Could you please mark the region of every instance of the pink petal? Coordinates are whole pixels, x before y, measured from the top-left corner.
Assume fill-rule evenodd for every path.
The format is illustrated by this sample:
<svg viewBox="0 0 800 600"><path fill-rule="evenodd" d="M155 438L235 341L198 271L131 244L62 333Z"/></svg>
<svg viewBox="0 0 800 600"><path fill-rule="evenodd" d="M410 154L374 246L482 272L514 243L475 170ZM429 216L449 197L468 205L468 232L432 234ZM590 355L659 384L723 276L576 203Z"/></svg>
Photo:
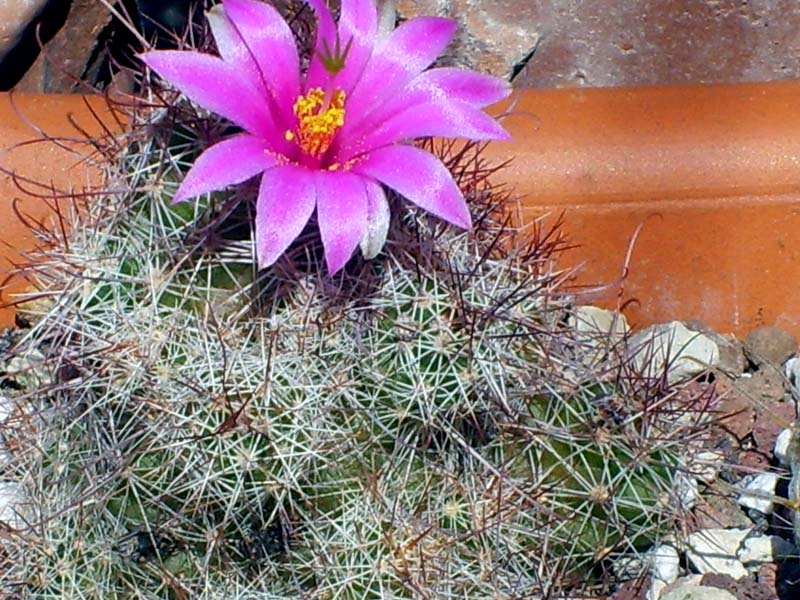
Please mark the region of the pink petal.
<svg viewBox="0 0 800 600"><path fill-rule="evenodd" d="M240 73L236 68L217 57L190 51L151 51L138 56L142 61L189 98L201 106L230 120L252 133L261 135L269 140L275 136L275 128L264 98Z"/></svg>
<svg viewBox="0 0 800 600"><path fill-rule="evenodd" d="M317 215L322 240L325 250L326 263L331 276L339 271L347 262L367 230L367 218L368 198L364 179L352 173L324 171L317 171L316 175Z"/></svg>
<svg viewBox="0 0 800 600"><path fill-rule="evenodd" d="M272 117L272 122L280 122L280 126L272 137L273 145L283 153L291 152L291 145L285 144L278 132L287 130L293 127L295 119L285 120L290 117L291 109L288 102L279 102L269 90L252 53L244 41L241 35L225 13L222 5L216 5L205 14L223 60L237 69L245 79L258 89L263 98L268 99L266 103Z"/></svg>
<svg viewBox="0 0 800 600"><path fill-rule="evenodd" d="M377 11L373 0L342 0L341 12L338 27L331 29L329 24L325 24L330 13L325 9L328 15L320 18L320 28L318 32L315 54L312 58L307 81L307 88L320 87L327 89L334 86L343 89L348 95L359 78L372 53L377 30ZM332 75L326 71L317 53L324 51L323 41L327 43L329 50L334 48L337 32L342 50L351 44L344 68L338 74ZM318 2L310 2L320 16L324 14L322 8L317 9Z"/></svg>
<svg viewBox="0 0 800 600"><path fill-rule="evenodd" d="M224 0L223 5L225 13L258 65L259 75L283 111L289 111L300 92L300 81L299 62L294 37L289 26L273 6L257 0Z"/></svg>
<svg viewBox="0 0 800 600"><path fill-rule="evenodd" d="M384 246L388 233L391 217L389 207L385 193L381 185L373 181L366 181L367 199L367 230L359 243L362 254L366 259L373 259L380 253Z"/></svg>
<svg viewBox="0 0 800 600"><path fill-rule="evenodd" d="M507 140L511 137L494 118L465 103L443 101L439 103L428 103L409 107L391 118L370 132L361 129L351 134L341 134L341 149L337 151L337 160L345 162L353 157L383 146L403 141L408 141L424 137L445 137L464 138L474 140Z"/></svg>
<svg viewBox="0 0 800 600"><path fill-rule="evenodd" d="M353 171L378 180L399 193L422 208L466 230L471 227L471 218L463 196L445 166L435 157L427 152L412 146L395 145L383 147L369 153L363 161L359 162L353 167Z"/></svg>
<svg viewBox="0 0 800 600"><path fill-rule="evenodd" d="M222 5L215 5L205 14L221 57L227 62L242 70L250 81L260 81L260 75L258 71L258 67L252 54L226 14Z"/></svg>
<svg viewBox="0 0 800 600"><path fill-rule="evenodd" d="M422 73L411 81L405 89L386 102L371 108L367 114L350 114L340 135L346 136L355 131L365 132L372 131L393 116L411 107L431 103L443 104L453 101L467 104L476 108L481 108L507 97L512 91L510 84L502 79L458 68L436 68Z"/></svg>
<svg viewBox="0 0 800 600"><path fill-rule="evenodd" d="M303 230L313 212L315 203L315 190L313 173L304 168L293 165L285 165L266 171L262 178L257 204L256 219L256 248L259 267L264 268L273 264Z"/></svg>
<svg viewBox="0 0 800 600"><path fill-rule="evenodd" d="M494 118L466 104L455 102L447 102L439 104L430 103L419 106L412 106L388 120L368 139L367 144L384 145L397 141L416 139L422 137L457 137L475 140L507 140L511 137Z"/></svg>
<svg viewBox="0 0 800 600"><path fill-rule="evenodd" d="M265 142L248 134L240 134L224 140L208 148L199 156L181 184L173 199L173 203L181 202L189 198L245 181L258 174L275 166L279 162Z"/></svg>
<svg viewBox="0 0 800 600"><path fill-rule="evenodd" d="M416 76L433 63L446 47L456 30L456 23L450 19L435 17L418 17L403 23L387 37L381 40L374 50L361 78L352 93L347 107L353 115L365 113L403 89Z"/></svg>
<svg viewBox="0 0 800 600"><path fill-rule="evenodd" d="M469 104L478 108L482 108L508 97L512 91L511 83L503 79L464 69L449 67L442 67L429 70L422 73L410 82L403 94L404 101L408 104L436 98L445 98Z"/></svg>

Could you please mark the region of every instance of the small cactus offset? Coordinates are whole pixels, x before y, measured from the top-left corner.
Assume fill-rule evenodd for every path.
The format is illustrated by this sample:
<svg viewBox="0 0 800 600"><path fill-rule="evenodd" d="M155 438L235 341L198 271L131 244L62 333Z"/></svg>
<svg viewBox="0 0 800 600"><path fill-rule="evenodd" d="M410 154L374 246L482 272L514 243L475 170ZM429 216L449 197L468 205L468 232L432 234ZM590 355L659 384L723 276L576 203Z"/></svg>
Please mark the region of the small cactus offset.
<svg viewBox="0 0 800 600"><path fill-rule="evenodd" d="M676 528L684 508L676 495L686 439L694 426L672 414L680 400L667 389L645 385L612 357L588 361L595 354L567 325L570 304L552 260L563 242L554 230L515 231L505 222L506 195L490 184L479 145L426 144L451 172L471 211L472 231L460 232L388 193L392 216L383 253L370 260L355 255L333 276L326 272L331 252L313 219L275 262L259 270L254 241L255 188L249 184L173 206L170 202L199 150L225 135L226 124L178 99L132 112L133 130L108 175L110 193L99 195L83 210L63 216L70 234L52 238L32 269L37 301L24 307L31 325L9 353L29 358L26 371L6 369L5 379L19 381L3 441L14 458L5 465L4 480L17 483L24 494L16 529L0 541L0 588L19 598L499 598L542 597L595 586L609 558L643 551Z"/></svg>

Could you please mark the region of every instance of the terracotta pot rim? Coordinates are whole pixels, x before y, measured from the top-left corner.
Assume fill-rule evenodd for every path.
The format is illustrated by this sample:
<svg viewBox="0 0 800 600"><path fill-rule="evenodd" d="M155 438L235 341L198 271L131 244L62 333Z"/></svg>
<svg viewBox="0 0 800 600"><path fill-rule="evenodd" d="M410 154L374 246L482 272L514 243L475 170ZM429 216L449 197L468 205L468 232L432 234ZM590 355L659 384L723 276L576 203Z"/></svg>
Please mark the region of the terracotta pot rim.
<svg viewBox="0 0 800 600"><path fill-rule="evenodd" d="M574 281L577 287L618 281L633 233L644 226L632 255L623 300L637 299L628 315L639 324L674 319L701 319L722 330L741 331L762 323L779 323L800 334L800 308L793 306L791 283L800 279L800 244L791 233L800 229L800 159L800 81L785 82L516 91L510 101L492 110L509 113L502 120L515 138L512 142L490 144L485 156L491 160L513 159L509 167L498 173L498 181L513 189L520 200L522 218L527 220L564 212L567 232L581 247L564 258L568 262L587 265ZM44 120L54 135L64 135L71 114L93 119L87 107L102 108L106 99L70 95L16 94L14 100L33 121ZM9 96L0 94L0 134L6 146L35 134L16 112L9 110ZM64 184L86 182L86 173L70 172L76 160L62 156L43 166L40 156L35 166L64 176ZM613 292L603 303L613 306L619 301ZM8 202L0 201L0 209L8 210ZM24 176L26 165L16 166Z"/></svg>

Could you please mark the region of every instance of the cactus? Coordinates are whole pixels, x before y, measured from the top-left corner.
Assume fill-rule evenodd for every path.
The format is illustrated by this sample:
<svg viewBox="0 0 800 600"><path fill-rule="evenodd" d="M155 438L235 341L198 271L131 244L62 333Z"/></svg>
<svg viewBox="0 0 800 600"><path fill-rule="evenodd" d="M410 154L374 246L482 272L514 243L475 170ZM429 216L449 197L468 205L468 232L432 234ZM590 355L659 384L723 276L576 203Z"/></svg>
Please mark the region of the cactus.
<svg viewBox="0 0 800 600"><path fill-rule="evenodd" d="M408 208L393 223L385 255L369 262L357 258L335 279L323 274L319 241L311 227L273 268L256 272L250 239L251 189L217 193L193 204L171 206L168 200L199 146L223 131L210 117L187 118L185 103L134 112L134 133L108 177L117 193L98 196L84 211L69 215L69 236L39 256L36 281L47 302L14 350L17 355L43 352L43 377L32 379L15 397L19 409L9 430L13 457L3 476L24 486L26 527L0 542L13 567L0 574L3 588L38 598L380 598L403 597L512 598L596 586L588 572L614 556L643 550L674 529L683 509L673 495L688 426L670 414L678 401L665 390L642 389L619 361L587 362L582 342L565 325L570 303L552 259L562 240L550 230L516 231L503 220L505 193L489 184L478 146L437 148L471 200L476 229L462 234Z"/></svg>

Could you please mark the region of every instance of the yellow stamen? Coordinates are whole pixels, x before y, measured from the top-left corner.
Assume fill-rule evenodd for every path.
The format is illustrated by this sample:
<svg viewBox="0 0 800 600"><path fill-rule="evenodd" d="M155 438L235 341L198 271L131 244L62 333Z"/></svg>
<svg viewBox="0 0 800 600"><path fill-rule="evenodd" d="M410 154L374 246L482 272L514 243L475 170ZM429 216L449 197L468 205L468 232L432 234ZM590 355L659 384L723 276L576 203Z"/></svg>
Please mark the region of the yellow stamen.
<svg viewBox="0 0 800 600"><path fill-rule="evenodd" d="M304 96L298 97L293 109L298 119L297 137L291 130L285 133L286 141L291 141L298 137L298 144L305 153L319 159L329 148L336 133L344 124L345 111L344 107L345 95L344 90L338 89L331 96L326 94L321 88L313 88Z"/></svg>

